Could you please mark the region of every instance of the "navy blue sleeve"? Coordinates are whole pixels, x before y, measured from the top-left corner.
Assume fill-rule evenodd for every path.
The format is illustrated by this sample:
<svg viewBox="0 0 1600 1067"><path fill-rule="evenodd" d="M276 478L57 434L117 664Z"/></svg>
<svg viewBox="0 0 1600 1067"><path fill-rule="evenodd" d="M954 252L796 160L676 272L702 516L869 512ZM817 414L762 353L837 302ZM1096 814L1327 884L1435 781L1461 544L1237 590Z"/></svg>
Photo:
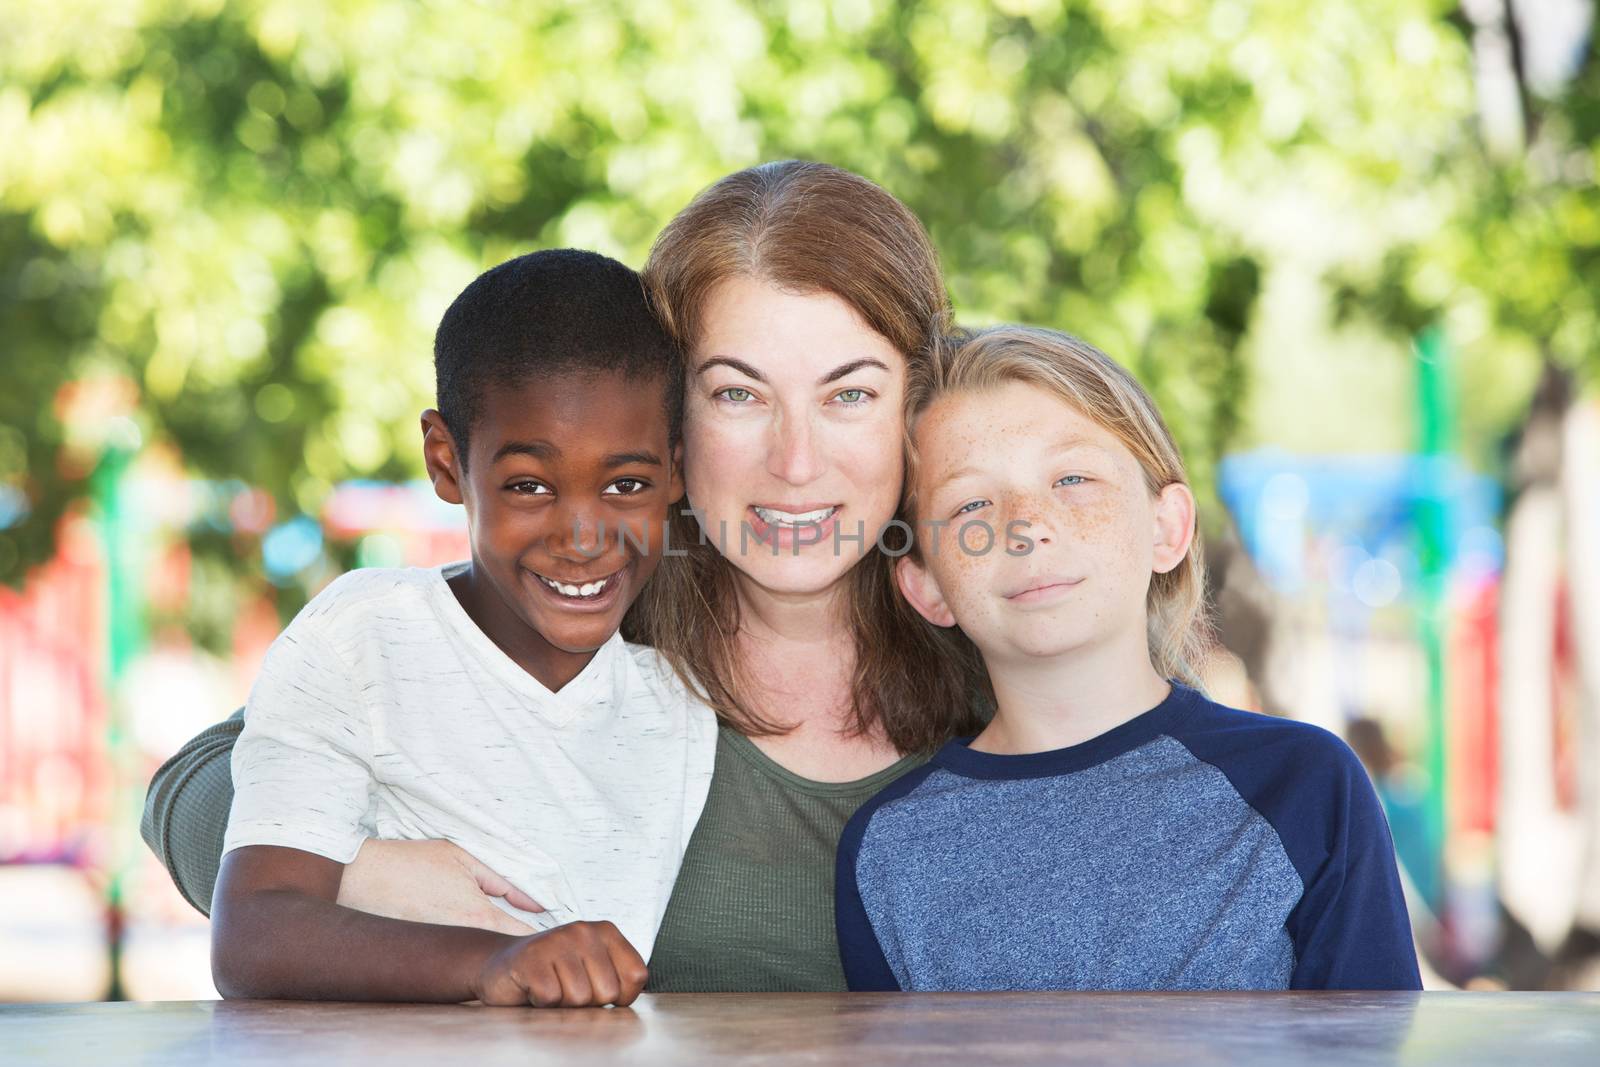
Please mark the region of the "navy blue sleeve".
<svg viewBox="0 0 1600 1067"><path fill-rule="evenodd" d="M889 966L864 908L856 878L856 860L865 829L876 806L870 800L848 822L841 837L836 863L835 882L835 917L840 956L848 988L852 991L898 991L900 987Z"/></svg>
<svg viewBox="0 0 1600 1067"><path fill-rule="evenodd" d="M1197 757L1219 768L1245 800L1274 827L1304 886L1301 899L1285 923L1297 954L1291 989L1419 990L1421 980L1391 836L1379 801L1363 766L1345 743L1320 727L1223 709L1220 728L1207 728L1180 739Z"/></svg>
<svg viewBox="0 0 1600 1067"><path fill-rule="evenodd" d="M883 804L908 794L932 773L935 765L928 763L907 773L864 802L847 823L842 833L837 851L835 877L835 911L837 940L848 989L852 991L900 991L901 987L886 958L861 898L856 872L859 853L873 815Z"/></svg>
<svg viewBox="0 0 1600 1067"><path fill-rule="evenodd" d="M1421 979L1393 843L1383 810L1365 770L1350 752L1335 783L1338 792L1330 817L1335 821L1322 850L1322 862L1313 869L1301 871L1306 891L1286 924L1296 947L1296 967L1291 979L1291 989L1420 990Z"/></svg>

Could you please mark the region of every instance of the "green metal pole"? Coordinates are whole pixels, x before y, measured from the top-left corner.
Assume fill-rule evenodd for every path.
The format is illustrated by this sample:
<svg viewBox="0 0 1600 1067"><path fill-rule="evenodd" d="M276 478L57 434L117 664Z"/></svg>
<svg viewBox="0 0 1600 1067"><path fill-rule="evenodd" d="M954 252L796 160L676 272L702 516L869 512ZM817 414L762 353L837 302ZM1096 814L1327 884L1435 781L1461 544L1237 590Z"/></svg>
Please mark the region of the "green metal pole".
<svg viewBox="0 0 1600 1067"><path fill-rule="evenodd" d="M1447 486L1442 484L1443 464L1454 453L1456 442L1455 392L1448 344L1441 328L1433 325L1422 332L1416 341L1418 448L1429 473L1419 495L1417 521L1421 586L1419 633L1427 668L1425 765L1428 781L1426 809L1427 830L1437 863L1441 863L1449 829L1448 804L1448 736L1446 663L1445 659L1447 582L1450 563L1450 503Z"/></svg>
<svg viewBox="0 0 1600 1067"><path fill-rule="evenodd" d="M142 609L141 568L136 557L137 531L130 517L126 491L126 477L137 451L136 430L132 440L108 446L91 479L91 496L95 504L105 554L107 577L107 661L106 666L107 744L112 780L112 804L107 856L106 913L110 979L106 998L123 1001L126 995L123 980L123 950L126 910L126 886L132 853L128 837L137 820L132 782L133 762L132 740L126 721L121 683L128 666L144 643L144 619Z"/></svg>

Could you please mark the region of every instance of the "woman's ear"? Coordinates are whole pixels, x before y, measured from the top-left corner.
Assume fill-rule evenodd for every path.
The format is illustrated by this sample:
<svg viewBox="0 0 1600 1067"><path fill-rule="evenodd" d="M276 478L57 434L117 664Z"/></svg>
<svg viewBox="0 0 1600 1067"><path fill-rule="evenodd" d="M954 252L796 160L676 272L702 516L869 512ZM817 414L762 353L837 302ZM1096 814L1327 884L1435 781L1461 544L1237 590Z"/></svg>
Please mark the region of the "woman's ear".
<svg viewBox="0 0 1600 1067"><path fill-rule="evenodd" d="M923 564L906 555L899 558L895 565L895 575L898 587L907 600L921 616L934 625L942 627L954 626L956 621L934 576Z"/></svg>
<svg viewBox="0 0 1600 1067"><path fill-rule="evenodd" d="M423 450L426 469L438 497L448 503L459 504L464 503L461 488L462 474L456 444L441 414L436 409L424 410L420 418L423 437Z"/></svg>
<svg viewBox="0 0 1600 1067"><path fill-rule="evenodd" d="M1165 574L1173 570L1183 561L1194 539L1197 508L1190 488L1182 483L1173 483L1164 487L1157 496L1155 504L1153 572Z"/></svg>

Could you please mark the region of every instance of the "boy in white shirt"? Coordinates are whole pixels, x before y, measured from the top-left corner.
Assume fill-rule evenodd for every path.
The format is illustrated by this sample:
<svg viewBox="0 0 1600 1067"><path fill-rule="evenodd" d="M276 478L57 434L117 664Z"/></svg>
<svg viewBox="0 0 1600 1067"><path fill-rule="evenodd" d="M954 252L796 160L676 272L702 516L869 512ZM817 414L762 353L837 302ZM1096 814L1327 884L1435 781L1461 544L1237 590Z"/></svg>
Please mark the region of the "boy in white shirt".
<svg viewBox="0 0 1600 1067"><path fill-rule="evenodd" d="M645 962L709 784L717 735L713 716L646 647L625 644L617 628L662 556L668 508L680 499L682 372L674 347L653 318L635 272L596 253L560 250L519 257L483 274L447 310L434 341L439 408L422 414L425 461L438 496L466 506L472 559L438 569L365 569L342 576L308 604L273 645L250 697L232 765L236 790L213 907L213 973L225 997L445 1001L574 1006L630 1003L645 984ZM504 873L536 912L506 907L538 932L526 937L368 915L335 904L342 872L367 838L448 838Z"/></svg>

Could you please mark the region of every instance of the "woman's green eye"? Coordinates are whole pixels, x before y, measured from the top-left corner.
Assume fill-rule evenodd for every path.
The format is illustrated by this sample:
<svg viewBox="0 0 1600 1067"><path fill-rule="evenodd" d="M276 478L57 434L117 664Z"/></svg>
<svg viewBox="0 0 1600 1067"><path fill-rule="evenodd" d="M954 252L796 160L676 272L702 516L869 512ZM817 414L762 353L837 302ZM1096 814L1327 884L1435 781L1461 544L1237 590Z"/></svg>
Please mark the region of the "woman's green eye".
<svg viewBox="0 0 1600 1067"><path fill-rule="evenodd" d="M718 395L726 399L735 403L743 403L751 398L752 394L749 390L738 387L730 387L720 391Z"/></svg>
<svg viewBox="0 0 1600 1067"><path fill-rule="evenodd" d="M866 397L865 389L849 389L841 391L836 398L848 405L852 405L860 403L864 401Z"/></svg>

